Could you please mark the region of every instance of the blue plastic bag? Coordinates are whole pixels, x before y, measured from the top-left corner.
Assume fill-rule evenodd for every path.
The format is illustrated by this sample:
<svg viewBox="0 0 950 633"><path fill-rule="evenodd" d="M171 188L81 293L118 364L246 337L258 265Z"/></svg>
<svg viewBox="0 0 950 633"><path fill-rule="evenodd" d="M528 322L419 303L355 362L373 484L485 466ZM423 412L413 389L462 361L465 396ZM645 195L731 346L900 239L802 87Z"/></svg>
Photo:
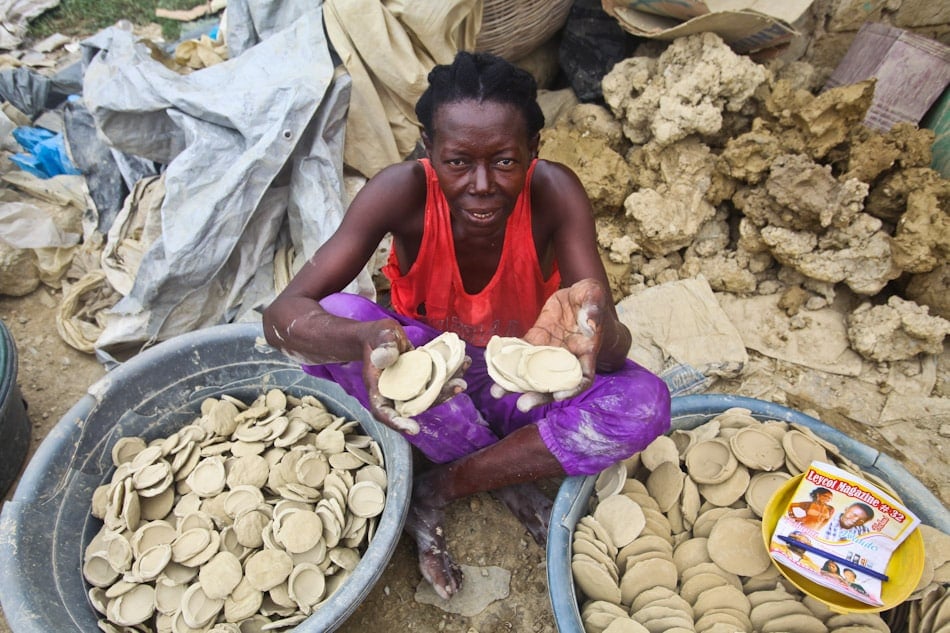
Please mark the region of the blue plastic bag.
<svg viewBox="0 0 950 633"><path fill-rule="evenodd" d="M43 128L17 127L12 133L17 142L29 153L19 153L12 156L11 161L25 171L43 179L58 175L80 175L81 171L73 165L66 150L63 134L57 134Z"/></svg>

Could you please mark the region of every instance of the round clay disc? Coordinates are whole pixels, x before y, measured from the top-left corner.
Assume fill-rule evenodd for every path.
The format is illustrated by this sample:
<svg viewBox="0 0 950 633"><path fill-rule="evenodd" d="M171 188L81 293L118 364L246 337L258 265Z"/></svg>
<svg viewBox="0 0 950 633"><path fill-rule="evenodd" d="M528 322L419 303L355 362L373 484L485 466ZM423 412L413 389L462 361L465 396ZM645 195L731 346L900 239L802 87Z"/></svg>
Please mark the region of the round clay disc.
<svg viewBox="0 0 950 633"><path fill-rule="evenodd" d="M751 410L743 407L732 407L725 410L716 416L716 420L719 424L721 429L740 429L752 425L757 424L757 420L751 414Z"/></svg>
<svg viewBox="0 0 950 633"><path fill-rule="evenodd" d="M685 477L683 490L681 495L680 508L685 526L690 529L699 515L701 504L701 496L697 485L690 477Z"/></svg>
<svg viewBox="0 0 950 633"><path fill-rule="evenodd" d="M418 396L427 386L433 369L431 357L427 352L419 349L413 349L400 354L396 361L381 372L378 385L380 394L394 401L404 401Z"/></svg>
<svg viewBox="0 0 950 633"><path fill-rule="evenodd" d="M661 537L650 534L641 534L640 536L621 549L617 554L617 560L624 559L629 556L647 552L655 552L670 558L673 556L674 549L671 543Z"/></svg>
<svg viewBox="0 0 950 633"><path fill-rule="evenodd" d="M592 516L592 515L588 515L581 518L579 522L588 526L592 531L597 540L605 545L609 554L614 557L617 553L618 549L612 540L612 538L603 526Z"/></svg>
<svg viewBox="0 0 950 633"><path fill-rule="evenodd" d="M654 604L632 613L632 617L637 621L649 628L666 632L672 629L681 628L691 629L693 625L693 621L692 614L677 608Z"/></svg>
<svg viewBox="0 0 950 633"><path fill-rule="evenodd" d="M518 376L535 391L543 393L551 393L573 389L579 384L583 376L579 360L574 355L564 348L551 346L533 346L523 351L521 355L518 367Z"/></svg>
<svg viewBox="0 0 950 633"><path fill-rule="evenodd" d="M750 615L750 619L757 630L761 630L764 625L777 618L796 613L807 615L813 615L809 609L799 601L787 596L786 598L762 603L752 608Z"/></svg>
<svg viewBox="0 0 950 633"><path fill-rule="evenodd" d="M604 566L592 560L584 559L575 559L571 564L574 579L582 593L592 600L601 600L619 605L621 599L621 592L619 587L608 572Z"/></svg>
<svg viewBox="0 0 950 633"><path fill-rule="evenodd" d="M762 541L761 522L737 517L727 517L714 524L707 542L710 558L723 569L741 576L753 576L766 570L773 563Z"/></svg>
<svg viewBox="0 0 950 633"><path fill-rule="evenodd" d="M761 518L765 508L769 501L776 492L791 476L784 472L759 472L752 476L744 496L746 502L748 506L757 516Z"/></svg>
<svg viewBox="0 0 950 633"><path fill-rule="evenodd" d="M646 487L650 494L657 502L661 511L666 512L679 501L683 487L685 474L680 470L678 462L663 462L656 467L647 478Z"/></svg>
<svg viewBox="0 0 950 633"><path fill-rule="evenodd" d="M416 415L426 410L435 402L448 378L445 361L438 352L423 348L419 351L429 357L430 374L427 383L419 394L407 400L400 400L396 402L396 409L399 414L405 416L411 416Z"/></svg>
<svg viewBox="0 0 950 633"><path fill-rule="evenodd" d="M641 464L652 472L659 464L669 461L678 464L680 460L680 452L676 444L672 438L666 435L660 435L653 440L640 454Z"/></svg>
<svg viewBox="0 0 950 633"><path fill-rule="evenodd" d="M608 625L601 633L649 633L650 630L634 620L627 618L617 618Z"/></svg>
<svg viewBox="0 0 950 633"><path fill-rule="evenodd" d="M712 561L708 553L707 542L707 538L691 538L680 543L674 550L672 556L673 561L681 575L686 570L702 563Z"/></svg>
<svg viewBox="0 0 950 633"><path fill-rule="evenodd" d="M804 472L813 461L827 462L827 455L824 447L801 431L792 429L784 437L782 443L788 459L799 472Z"/></svg>
<svg viewBox="0 0 950 633"><path fill-rule="evenodd" d="M296 565L288 580L288 589L289 597L296 602L301 609L308 609L319 602L325 596L326 580L324 572L316 565L311 563L303 563Z"/></svg>
<svg viewBox="0 0 950 633"><path fill-rule="evenodd" d="M347 504L351 510L356 516L365 518L374 517L382 513L385 503L385 492L381 486L374 481L363 481L354 484L350 489L347 495Z"/></svg>
<svg viewBox="0 0 950 633"><path fill-rule="evenodd" d="M795 631L803 633L823 633L828 630L824 623L812 614L795 613L776 618L764 624L762 628L760 629L761 633L783 633L787 631Z"/></svg>
<svg viewBox="0 0 950 633"><path fill-rule="evenodd" d="M658 586L664 586L671 589L676 589L678 574L675 566L671 560L660 557L655 557L640 561L627 568L620 582L621 598L620 603L629 605L635 597L647 589Z"/></svg>
<svg viewBox="0 0 950 633"><path fill-rule="evenodd" d="M748 486L750 479L749 471L743 466L737 466L730 477L721 483L711 484L701 484L698 486L701 496L712 503L719 506L727 506L731 505L742 498Z"/></svg>
<svg viewBox="0 0 950 633"><path fill-rule="evenodd" d="M529 387L519 380L517 373L521 353L530 345L521 338L492 336L485 349L485 356L486 368L489 374L496 383L506 390L512 392L528 391Z"/></svg>
<svg viewBox="0 0 950 633"><path fill-rule="evenodd" d="M707 573L715 574L721 577L725 581L738 589L743 588L739 578L735 573L725 570L721 566L714 562L710 562L700 563L691 568L684 570L681 575L681 581L685 583L690 580L695 576ZM708 547L708 539L707 541L707 549Z"/></svg>
<svg viewBox="0 0 950 633"><path fill-rule="evenodd" d="M698 484L715 484L723 482L731 476L737 467L738 461L727 443L718 439L713 439L697 443L688 450L685 457L685 466L690 477Z"/></svg>
<svg viewBox="0 0 950 633"><path fill-rule="evenodd" d="M615 561L607 555L605 551L596 546L592 540L577 538L573 540L572 551L573 554L583 554L602 564L607 568L611 566L616 566Z"/></svg>
<svg viewBox="0 0 950 633"><path fill-rule="evenodd" d="M729 440L729 445L739 462L752 469L756 470L773 471L783 467L785 460L785 452L780 442L757 426L748 426L737 431Z"/></svg>
<svg viewBox="0 0 950 633"><path fill-rule="evenodd" d="M694 603L701 593L711 588L728 584L728 581L718 574L710 572L705 572L693 576L681 582L679 589L679 593L687 602Z"/></svg>
<svg viewBox="0 0 950 633"><path fill-rule="evenodd" d="M748 615L751 609L749 601L743 591L729 584L708 589L700 593L693 605L693 611L696 618L702 617L705 613L715 608L728 607L734 608Z"/></svg>
<svg viewBox="0 0 950 633"><path fill-rule="evenodd" d="M614 495L601 501L593 512L594 517L610 535L612 541L617 548L622 548L638 537L645 525L645 517L643 511L637 503L624 495Z"/></svg>
<svg viewBox="0 0 950 633"><path fill-rule="evenodd" d="M445 360L447 375L451 376L455 374L461 366L464 361L465 351L465 345L455 332L444 332L422 347L438 352Z"/></svg>
<svg viewBox="0 0 950 633"><path fill-rule="evenodd" d="M114 619L116 623L129 627L142 623L151 617L155 610L154 589L150 584L137 584L129 591L114 599L109 609L109 613Z"/></svg>
<svg viewBox="0 0 950 633"><path fill-rule="evenodd" d="M135 436L121 437L116 441L111 450L111 455L114 465L118 466L123 463L131 462L133 458L146 448L146 443L142 438Z"/></svg>
<svg viewBox="0 0 950 633"><path fill-rule="evenodd" d="M596 478L594 487L597 498L603 500L610 496L618 494L622 491L627 478L627 471L622 462L617 462L602 471Z"/></svg>
<svg viewBox="0 0 950 633"><path fill-rule="evenodd" d="M701 512L693 524L692 532L694 537L708 537L710 531L718 519L728 512L731 508L716 506Z"/></svg>
<svg viewBox="0 0 950 633"><path fill-rule="evenodd" d="M691 605L674 590L670 590L664 587L657 587L643 592L635 599L631 605L631 612L636 609L644 608L652 604L676 609L687 612L691 612Z"/></svg>
<svg viewBox="0 0 950 633"><path fill-rule="evenodd" d="M882 633L890 633L890 629L880 616L875 613L856 612L854 613L848 613L832 615L825 621L830 630L838 630L847 627L864 627ZM930 630L938 631L940 629L936 627Z"/></svg>

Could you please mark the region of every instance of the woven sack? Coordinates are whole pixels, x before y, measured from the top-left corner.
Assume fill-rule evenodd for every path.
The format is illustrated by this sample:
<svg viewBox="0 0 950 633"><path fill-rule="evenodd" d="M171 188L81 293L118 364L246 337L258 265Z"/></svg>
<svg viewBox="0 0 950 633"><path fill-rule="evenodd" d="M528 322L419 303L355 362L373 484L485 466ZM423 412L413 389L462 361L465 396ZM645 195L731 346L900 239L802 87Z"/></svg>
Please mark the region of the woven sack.
<svg viewBox="0 0 950 633"><path fill-rule="evenodd" d="M476 51L496 54L510 61L516 61L532 52L562 28L566 22L573 0L484 0L482 24L476 42Z"/></svg>

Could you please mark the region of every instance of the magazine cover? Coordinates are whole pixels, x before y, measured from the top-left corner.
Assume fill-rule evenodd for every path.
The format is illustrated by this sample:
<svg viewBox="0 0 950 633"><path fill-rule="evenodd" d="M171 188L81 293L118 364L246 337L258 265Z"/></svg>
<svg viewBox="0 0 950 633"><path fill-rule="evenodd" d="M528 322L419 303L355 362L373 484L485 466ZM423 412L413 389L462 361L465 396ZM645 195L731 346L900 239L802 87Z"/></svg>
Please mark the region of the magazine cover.
<svg viewBox="0 0 950 633"><path fill-rule="evenodd" d="M863 478L829 464L814 461L804 474L787 507L778 521L770 543L770 554L774 560L817 583L868 604L881 606L881 583L887 581L886 570L892 553L916 528L920 522L912 512L888 493Z"/></svg>

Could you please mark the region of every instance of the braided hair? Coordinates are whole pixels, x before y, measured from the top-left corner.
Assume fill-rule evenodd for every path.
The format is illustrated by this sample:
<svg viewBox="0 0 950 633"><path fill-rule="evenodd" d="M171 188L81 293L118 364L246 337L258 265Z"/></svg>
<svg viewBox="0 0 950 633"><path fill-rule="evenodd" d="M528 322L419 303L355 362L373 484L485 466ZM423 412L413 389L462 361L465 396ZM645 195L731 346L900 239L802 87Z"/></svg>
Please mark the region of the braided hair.
<svg viewBox="0 0 950 633"><path fill-rule="evenodd" d="M434 116L439 107L446 104L469 100L500 103L513 105L523 114L529 138L533 138L544 127L544 116L537 102L537 83L530 73L493 54L460 51L451 64L437 65L428 74L429 85L416 103L415 112L425 132L430 138L434 138Z"/></svg>

